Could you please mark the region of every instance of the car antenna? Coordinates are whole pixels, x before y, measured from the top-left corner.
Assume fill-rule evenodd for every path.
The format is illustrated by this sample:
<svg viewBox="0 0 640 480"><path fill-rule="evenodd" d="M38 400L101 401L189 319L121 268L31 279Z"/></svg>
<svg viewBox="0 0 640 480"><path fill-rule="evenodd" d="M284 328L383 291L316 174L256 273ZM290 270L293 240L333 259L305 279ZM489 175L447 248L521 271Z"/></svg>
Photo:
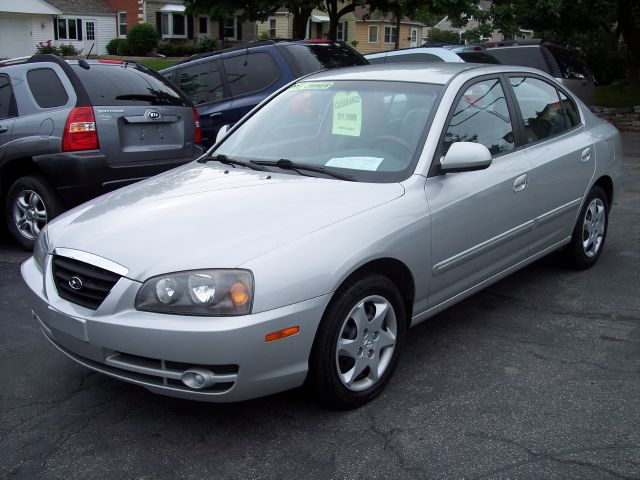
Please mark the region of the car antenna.
<svg viewBox="0 0 640 480"><path fill-rule="evenodd" d="M95 43L93 43L89 51L86 56L86 59L89 59L91 53L95 45Z"/></svg>
<svg viewBox="0 0 640 480"><path fill-rule="evenodd" d="M82 68L86 70L90 70L90 66L85 59L80 58L79 60L78 58L78 65Z"/></svg>
<svg viewBox="0 0 640 480"><path fill-rule="evenodd" d="M244 66L246 67L248 62L249 48L249 44L247 44L246 48L245 57Z"/></svg>

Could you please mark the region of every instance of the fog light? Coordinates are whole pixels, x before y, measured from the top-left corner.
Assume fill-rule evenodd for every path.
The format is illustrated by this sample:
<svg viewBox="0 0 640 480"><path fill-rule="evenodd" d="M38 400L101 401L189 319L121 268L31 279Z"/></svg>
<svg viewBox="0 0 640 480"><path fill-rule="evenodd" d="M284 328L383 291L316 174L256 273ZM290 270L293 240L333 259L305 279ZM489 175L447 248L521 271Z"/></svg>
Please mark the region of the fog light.
<svg viewBox="0 0 640 480"><path fill-rule="evenodd" d="M199 368L195 368L184 371L181 377L181 381L187 386L194 389L199 389L197 390L208 388L216 383L214 373L208 370Z"/></svg>

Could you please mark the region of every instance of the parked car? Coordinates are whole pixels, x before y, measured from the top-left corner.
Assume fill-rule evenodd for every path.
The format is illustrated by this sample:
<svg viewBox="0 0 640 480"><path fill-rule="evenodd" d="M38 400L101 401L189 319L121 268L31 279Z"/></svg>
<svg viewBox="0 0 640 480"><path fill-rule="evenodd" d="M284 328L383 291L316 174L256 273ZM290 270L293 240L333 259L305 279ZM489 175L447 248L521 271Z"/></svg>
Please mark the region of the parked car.
<svg viewBox="0 0 640 480"><path fill-rule="evenodd" d="M445 45L444 48L448 49L460 56L465 62L474 63L501 64L501 62L495 57L486 51L486 48L478 45Z"/></svg>
<svg viewBox="0 0 640 480"><path fill-rule="evenodd" d="M52 55L37 55L22 63L0 65L0 174L4 216L11 236L23 247L32 249L37 236L45 224L68 208L106 192L181 165L200 156L204 152L198 145L201 136L197 112L186 97L162 77L141 64L109 60L64 60Z"/></svg>
<svg viewBox="0 0 640 480"><path fill-rule="evenodd" d="M308 380L321 398L342 408L360 405L376 396L387 383L397 363L409 328L554 250L562 249L566 259L582 270L595 264L604 249L610 210L622 171L622 150L618 130L592 114L582 102L550 76L531 68L457 63L377 65L327 71L304 77L243 118L199 161L95 199L52 222L40 233L33 256L21 266L34 314L46 338L66 356L94 370L170 396L217 402L239 401L296 387Z"/></svg>
<svg viewBox="0 0 640 480"><path fill-rule="evenodd" d="M533 39L528 41L487 43L487 52L497 59L503 64L525 66L539 69L551 75L572 91L588 105L593 103L595 83L595 78L578 53L557 43Z"/></svg>
<svg viewBox="0 0 640 480"><path fill-rule="evenodd" d="M208 147L212 145L221 126L227 124L234 124L264 99L294 79L319 70L367 64L366 60L351 47L324 40L284 41L265 40L210 53L197 55L177 65L160 71L161 74L178 85L197 107L200 117L203 134L203 144Z"/></svg>
<svg viewBox="0 0 640 480"><path fill-rule="evenodd" d="M395 63L411 63L434 62L448 62L459 63L464 61L461 57L449 50L441 47L414 47L412 48L399 49L375 53L367 54L364 56L370 64Z"/></svg>

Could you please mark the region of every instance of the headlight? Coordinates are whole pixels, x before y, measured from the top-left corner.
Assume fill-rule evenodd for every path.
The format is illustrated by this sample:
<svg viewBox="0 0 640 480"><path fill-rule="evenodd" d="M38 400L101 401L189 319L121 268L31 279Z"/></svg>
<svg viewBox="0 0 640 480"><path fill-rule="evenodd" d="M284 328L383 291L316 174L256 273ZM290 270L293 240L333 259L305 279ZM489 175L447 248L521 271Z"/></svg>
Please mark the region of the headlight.
<svg viewBox="0 0 640 480"><path fill-rule="evenodd" d="M154 277L144 282L137 295L135 302L136 310L173 314L207 316L220 316L245 315L251 312L253 297L253 279L250 271L237 269L225 270L202 270L173 273Z"/></svg>
<svg viewBox="0 0 640 480"><path fill-rule="evenodd" d="M37 237L34 247L33 255L34 261L40 272L44 272L44 268L47 252L48 254L48 237L47 228L46 224Z"/></svg>

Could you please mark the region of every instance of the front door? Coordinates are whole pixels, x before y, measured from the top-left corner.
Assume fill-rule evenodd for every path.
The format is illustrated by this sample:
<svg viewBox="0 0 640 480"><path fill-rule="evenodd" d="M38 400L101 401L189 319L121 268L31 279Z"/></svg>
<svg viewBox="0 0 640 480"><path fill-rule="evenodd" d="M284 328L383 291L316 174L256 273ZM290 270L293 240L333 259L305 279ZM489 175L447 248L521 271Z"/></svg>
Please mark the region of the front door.
<svg viewBox="0 0 640 480"><path fill-rule="evenodd" d="M83 54L85 55L89 54L90 51L92 55L98 55L98 44L96 40L96 25L95 21L91 21L87 20L85 23L85 36Z"/></svg>
<svg viewBox="0 0 640 480"><path fill-rule="evenodd" d="M9 76L5 74L0 74L0 162L4 157L7 150L7 145L11 140L14 117L16 115L15 100Z"/></svg>
<svg viewBox="0 0 640 480"><path fill-rule="evenodd" d="M492 164L484 170L436 175L429 178L426 185L426 195L431 210L432 230L432 254L433 264L428 306L434 307L525 259L527 254L535 208L531 188L527 188L531 170L528 156L521 150L516 150L513 109L508 107L502 82L497 78L488 78L467 85L459 92L453 113L446 127L441 149L443 155L453 142L476 142L485 145L492 154Z"/></svg>
<svg viewBox="0 0 640 480"><path fill-rule="evenodd" d="M418 46L418 29L416 28L411 28L410 37L410 48L413 48Z"/></svg>

